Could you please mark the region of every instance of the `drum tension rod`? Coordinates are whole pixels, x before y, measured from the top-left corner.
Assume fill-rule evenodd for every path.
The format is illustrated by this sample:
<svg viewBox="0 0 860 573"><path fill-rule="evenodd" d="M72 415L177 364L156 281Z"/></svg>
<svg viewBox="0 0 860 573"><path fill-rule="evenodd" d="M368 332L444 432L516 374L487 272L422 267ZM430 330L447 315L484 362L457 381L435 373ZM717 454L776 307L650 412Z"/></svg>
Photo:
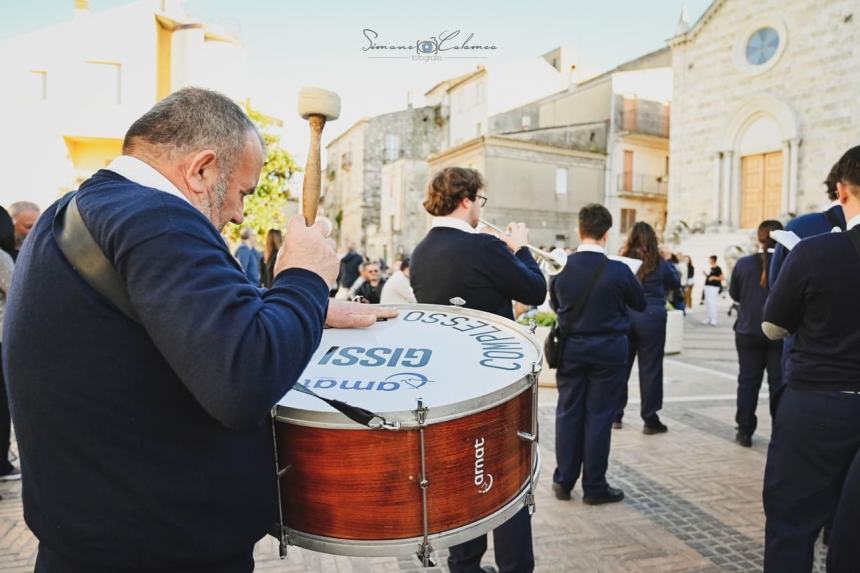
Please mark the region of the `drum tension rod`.
<svg viewBox="0 0 860 573"><path fill-rule="evenodd" d="M429 486L426 470L424 430L428 409L423 403L423 399L419 397L417 403L415 414L419 432L420 455L421 471L419 485L421 489L422 501L423 535L422 541L419 545L416 555L424 567L435 567L435 563L431 557L433 549L429 540L428 508L427 497L427 490Z"/></svg>

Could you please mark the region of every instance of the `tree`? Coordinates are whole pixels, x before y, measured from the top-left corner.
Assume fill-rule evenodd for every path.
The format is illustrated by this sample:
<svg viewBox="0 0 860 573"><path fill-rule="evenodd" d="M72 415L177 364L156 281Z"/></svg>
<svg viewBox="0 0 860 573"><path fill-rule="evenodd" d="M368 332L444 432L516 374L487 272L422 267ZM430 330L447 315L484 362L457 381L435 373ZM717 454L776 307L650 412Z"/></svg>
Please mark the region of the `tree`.
<svg viewBox="0 0 860 573"><path fill-rule="evenodd" d="M258 127L266 144L266 155L259 183L254 194L246 198L244 204L244 221L241 227L249 227L255 232L259 240L263 241L269 229L284 229L286 224L284 209L290 197L288 184L295 173L301 171L290 153L280 146L280 136L272 134L268 129L277 121L246 106L248 114ZM230 225L224 233L231 241L238 241L240 226Z"/></svg>

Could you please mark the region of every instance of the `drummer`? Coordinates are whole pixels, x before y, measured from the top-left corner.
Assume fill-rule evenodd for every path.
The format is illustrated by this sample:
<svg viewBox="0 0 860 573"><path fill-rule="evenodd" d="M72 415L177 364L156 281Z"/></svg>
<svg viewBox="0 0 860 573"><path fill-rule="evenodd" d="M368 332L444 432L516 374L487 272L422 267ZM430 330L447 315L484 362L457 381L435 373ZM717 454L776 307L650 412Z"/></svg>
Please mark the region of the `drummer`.
<svg viewBox="0 0 860 573"><path fill-rule="evenodd" d="M160 101L132 125L124 140L123 155L85 181L75 196L80 215L107 261L121 276L136 321L84 280L59 249L52 227L57 205L50 206L31 232L20 253L6 311L3 346L5 373L24 477L23 505L26 522L39 541L36 572L181 571L188 573L240 573L254 570L253 545L269 531L276 511L276 483L271 428L266 422L270 409L296 381L318 345L324 326L368 326L390 310L353 303L329 302L328 291L339 269L333 243L298 217L291 221L276 263L272 288L262 291L248 281L219 234L227 222L242 223L244 197L255 191L266 150L254 124L232 100L212 91L187 87Z"/></svg>
<svg viewBox="0 0 860 573"><path fill-rule="evenodd" d="M412 255L410 280L418 303L450 305L453 298L463 298L465 307L490 312L513 320L512 300L534 305L542 304L546 296L546 282L538 265L527 247L528 231L524 223L510 223L506 236L487 229L477 232L480 213L489 196L483 178L477 170L458 167L448 167L435 174L429 184L424 207L434 217L428 234L417 246ZM493 531L496 563L502 571L530 572L534 569L530 516L526 507ZM487 548L486 534L451 548L448 564L451 573L473 573L495 570L490 567L481 568L481 559Z"/></svg>

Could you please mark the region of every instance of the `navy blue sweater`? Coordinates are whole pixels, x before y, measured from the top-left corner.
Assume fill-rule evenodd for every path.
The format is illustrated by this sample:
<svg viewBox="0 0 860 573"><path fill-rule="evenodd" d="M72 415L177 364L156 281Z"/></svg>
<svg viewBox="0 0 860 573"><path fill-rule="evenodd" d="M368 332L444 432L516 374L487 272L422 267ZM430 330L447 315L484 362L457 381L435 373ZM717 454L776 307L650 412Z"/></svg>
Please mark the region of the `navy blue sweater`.
<svg viewBox="0 0 860 573"><path fill-rule="evenodd" d="M249 551L274 523L277 512L272 434L267 412L296 381L320 341L328 299L328 287L318 275L299 269L282 271L267 292L250 284L216 229L193 206L167 193L141 187L109 171L100 171L82 186L77 197L81 215L97 242L125 280L130 298L143 325L131 321L83 281L62 256L50 230L55 204L40 217L19 257L7 308L3 360L22 462L24 511L27 524L46 547L91 569L117 570L133 564L146 571L168 566L184 571L197 564L222 562Z"/></svg>
<svg viewBox="0 0 860 573"><path fill-rule="evenodd" d="M665 259L659 258L657 267L648 274L644 279L642 283L647 305L658 306L665 306L668 292L680 288L680 282L678 274Z"/></svg>
<svg viewBox="0 0 860 573"><path fill-rule="evenodd" d="M847 233L827 233L803 240L790 251L764 307L763 320L784 328L796 334L789 358L789 386L796 388L830 390L860 390L860 300L857 296L857 286L860 282L860 261ZM860 233L860 228L849 232Z"/></svg>
<svg viewBox="0 0 860 573"><path fill-rule="evenodd" d="M797 236L803 239L825 233L829 233L836 225L843 230L847 227L843 209L840 205L834 205L824 212L808 213L794 218L786 224L785 230L794 232ZM774 285L789 251L782 245L777 243L770 265L768 281L770 286Z"/></svg>
<svg viewBox="0 0 860 573"><path fill-rule="evenodd" d="M550 300L552 308L556 310L561 330L566 336L564 358L600 364L627 364L627 335L630 325L628 307L640 312L646 309L646 300L642 287L626 264L616 261L608 261L599 279L593 288L582 312L577 320L572 320L572 310L590 283L596 269L605 256L600 253L585 251L570 255L563 271L554 277L550 285Z"/></svg>
<svg viewBox="0 0 860 573"><path fill-rule="evenodd" d="M516 254L512 254L505 243L496 237L485 233L468 233L462 230L444 227L436 227L417 245L413 252L410 263L410 282L418 303L450 305L450 298L459 297L466 301L465 307L490 312L513 320L512 300L532 305L542 304L546 297L546 281L538 265L527 248L520 248Z"/></svg>
<svg viewBox="0 0 860 573"><path fill-rule="evenodd" d="M729 288L729 293L732 299L739 303L736 321L734 327L735 332L745 335L765 338L761 327L762 321L762 311L769 292L768 285L761 286L762 262L762 254L741 257L737 262L732 272ZM772 255L767 254L767 264L769 264Z"/></svg>

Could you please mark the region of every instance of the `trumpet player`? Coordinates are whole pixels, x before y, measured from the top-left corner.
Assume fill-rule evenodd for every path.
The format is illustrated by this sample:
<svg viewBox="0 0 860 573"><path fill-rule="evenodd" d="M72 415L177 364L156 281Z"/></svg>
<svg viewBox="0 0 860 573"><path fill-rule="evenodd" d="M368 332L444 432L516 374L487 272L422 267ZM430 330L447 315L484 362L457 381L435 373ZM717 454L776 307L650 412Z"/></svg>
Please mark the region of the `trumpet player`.
<svg viewBox="0 0 860 573"><path fill-rule="evenodd" d="M412 252L410 281L418 303L447 304L455 297L463 299L467 308L482 310L513 320L512 300L537 305L545 300L547 289L543 274L527 246L528 229L521 223L508 225L508 235L495 231L477 232L481 209L488 199L482 174L472 168L448 167L436 173L429 184L424 207L433 217L431 230ZM531 572L534 567L530 517L526 507L493 531L496 562L501 571ZM476 573L495 570L479 565L487 547L486 534L450 548L449 568L452 573Z"/></svg>

